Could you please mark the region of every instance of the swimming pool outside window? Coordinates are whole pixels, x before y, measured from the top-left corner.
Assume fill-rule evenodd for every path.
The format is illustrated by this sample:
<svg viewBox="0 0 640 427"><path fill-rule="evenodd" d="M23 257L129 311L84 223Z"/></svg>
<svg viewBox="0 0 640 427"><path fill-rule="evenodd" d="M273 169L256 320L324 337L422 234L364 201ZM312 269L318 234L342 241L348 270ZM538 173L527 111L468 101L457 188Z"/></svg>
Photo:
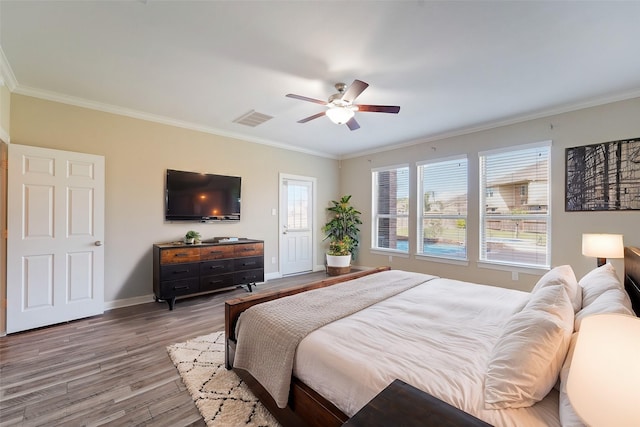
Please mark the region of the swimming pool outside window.
<svg viewBox="0 0 640 427"><path fill-rule="evenodd" d="M466 157L451 158L419 163L417 168L418 184L418 210L417 253L421 255L460 260L467 260L467 205L468 183L468 162Z"/></svg>

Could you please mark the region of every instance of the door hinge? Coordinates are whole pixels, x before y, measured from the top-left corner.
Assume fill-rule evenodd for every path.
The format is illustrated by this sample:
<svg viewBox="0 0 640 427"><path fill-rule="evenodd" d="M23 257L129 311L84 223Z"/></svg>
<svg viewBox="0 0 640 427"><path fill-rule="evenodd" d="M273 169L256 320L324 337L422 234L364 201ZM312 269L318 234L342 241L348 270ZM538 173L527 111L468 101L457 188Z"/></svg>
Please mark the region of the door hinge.
<svg viewBox="0 0 640 427"><path fill-rule="evenodd" d="M8 168L8 159L4 158L3 158L0 163L0 168L3 170L7 170Z"/></svg>
<svg viewBox="0 0 640 427"><path fill-rule="evenodd" d="M4 229L1 234L3 239L7 239L8 237L8 230L6 229Z"/></svg>

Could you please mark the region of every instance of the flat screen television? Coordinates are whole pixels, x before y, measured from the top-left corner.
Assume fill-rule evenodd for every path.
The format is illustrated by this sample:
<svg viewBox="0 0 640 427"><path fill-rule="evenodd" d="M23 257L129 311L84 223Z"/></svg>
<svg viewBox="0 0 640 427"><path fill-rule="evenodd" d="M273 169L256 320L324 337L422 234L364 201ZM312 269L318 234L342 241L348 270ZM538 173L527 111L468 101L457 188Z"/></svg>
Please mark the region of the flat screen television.
<svg viewBox="0 0 640 427"><path fill-rule="evenodd" d="M165 210L165 221L197 221L201 222L214 221L240 221L241 191L241 177L200 173L167 169L166 175Z"/></svg>

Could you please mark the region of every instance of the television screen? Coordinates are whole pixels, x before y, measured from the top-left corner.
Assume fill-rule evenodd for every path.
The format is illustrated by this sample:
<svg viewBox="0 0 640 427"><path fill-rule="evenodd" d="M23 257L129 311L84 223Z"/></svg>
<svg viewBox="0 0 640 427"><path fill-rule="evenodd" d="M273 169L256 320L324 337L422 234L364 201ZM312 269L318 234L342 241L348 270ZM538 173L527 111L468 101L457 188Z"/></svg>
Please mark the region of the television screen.
<svg viewBox="0 0 640 427"><path fill-rule="evenodd" d="M166 175L165 214L165 220L170 221L178 220L207 221L217 220L224 221L240 221L241 183L240 177L172 170L168 169Z"/></svg>

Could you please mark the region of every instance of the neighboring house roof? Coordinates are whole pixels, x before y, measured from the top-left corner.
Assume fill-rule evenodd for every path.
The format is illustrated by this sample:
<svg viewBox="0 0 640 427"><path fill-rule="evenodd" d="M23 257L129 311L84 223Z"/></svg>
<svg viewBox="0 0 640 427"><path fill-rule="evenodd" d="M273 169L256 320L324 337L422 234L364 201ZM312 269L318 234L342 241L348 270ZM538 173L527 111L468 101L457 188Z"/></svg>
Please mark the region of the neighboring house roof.
<svg viewBox="0 0 640 427"><path fill-rule="evenodd" d="M534 181L548 181L548 160L544 159L534 164L517 169L515 169L487 183L487 187L496 187L505 185L522 184ZM539 176L539 180L535 178Z"/></svg>

